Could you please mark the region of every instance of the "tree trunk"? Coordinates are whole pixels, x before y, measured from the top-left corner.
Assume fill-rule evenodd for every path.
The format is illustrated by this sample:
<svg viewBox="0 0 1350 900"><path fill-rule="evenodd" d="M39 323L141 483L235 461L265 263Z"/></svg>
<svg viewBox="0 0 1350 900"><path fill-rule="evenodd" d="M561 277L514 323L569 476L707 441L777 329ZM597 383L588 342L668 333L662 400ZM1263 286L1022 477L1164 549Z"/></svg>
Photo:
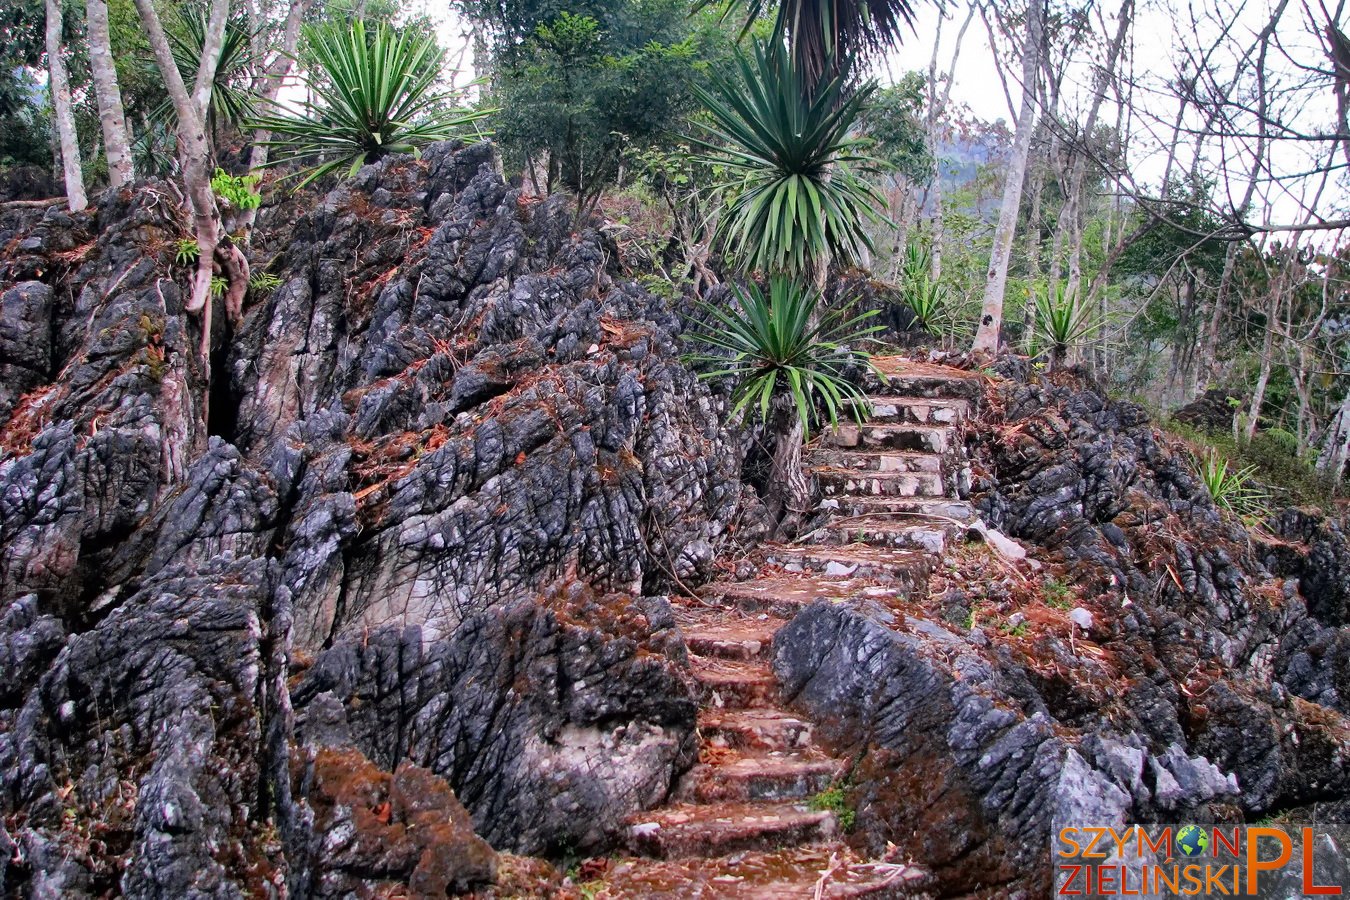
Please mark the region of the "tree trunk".
<svg viewBox="0 0 1350 900"><path fill-rule="evenodd" d="M1339 482L1350 454L1350 390L1346 391L1336 414L1327 430L1324 442L1316 464L1317 470L1325 475L1329 475Z"/></svg>
<svg viewBox="0 0 1350 900"><path fill-rule="evenodd" d="M109 171L109 184L114 190L130 183L134 176L128 129L112 52L106 0L86 0L86 10L90 63Z"/></svg>
<svg viewBox="0 0 1350 900"><path fill-rule="evenodd" d="M939 121L948 104L964 37L975 13L975 4L971 4L967 17L958 32L953 50L951 65L946 74L946 80L941 95L937 93L938 76L937 65L943 19L940 15L929 72L929 100L926 121L926 131L931 159L931 178L930 193L933 205L932 236L930 252L931 275L933 282L938 282L941 276L944 230L944 216L942 206L941 161L938 150L939 136Z"/></svg>
<svg viewBox="0 0 1350 900"><path fill-rule="evenodd" d="M1007 277L1031 138L1035 125L1036 96L1035 87L1043 41L1044 0L1030 0L1027 21L1027 34L1023 50L1023 94L1011 158L1005 183L999 218L995 233L979 325L973 346L975 352L997 353L999 345Z"/></svg>
<svg viewBox="0 0 1350 900"><path fill-rule="evenodd" d="M197 271L187 311L203 313L201 352L203 359L209 359L211 319L211 281L218 254L222 259L222 268L230 279L229 296L242 295L248 280L248 264L242 253L227 240L221 247L221 217L210 182L212 157L206 129L206 111L221 51L230 0L213 0L200 64L191 96L174 60L167 37L152 0L134 0L177 117L178 150L199 252Z"/></svg>
<svg viewBox="0 0 1350 900"><path fill-rule="evenodd" d="M784 404L784 410L780 415L786 416L786 423L777 433L770 477L770 510L779 521L778 538L790 538L799 531L809 512L811 500L811 490L802 463L802 458L805 430L802 421L791 404Z"/></svg>
<svg viewBox="0 0 1350 900"><path fill-rule="evenodd" d="M88 206L83 177L67 70L62 53L62 18L60 6L55 0L46 0L46 18L45 35L48 63L50 92L58 137L67 199L72 211L82 210Z"/></svg>

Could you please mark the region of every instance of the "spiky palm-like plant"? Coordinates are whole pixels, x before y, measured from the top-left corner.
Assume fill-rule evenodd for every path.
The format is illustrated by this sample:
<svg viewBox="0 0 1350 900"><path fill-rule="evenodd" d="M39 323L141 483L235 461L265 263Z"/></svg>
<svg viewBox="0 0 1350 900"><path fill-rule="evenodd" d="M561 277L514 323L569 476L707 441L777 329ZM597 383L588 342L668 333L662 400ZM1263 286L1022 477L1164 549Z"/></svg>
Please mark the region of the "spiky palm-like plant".
<svg viewBox="0 0 1350 900"><path fill-rule="evenodd" d="M248 85L259 62L253 50L253 35L244 19L236 16L227 21L219 60L207 110L208 128L213 135L221 124L239 124L254 114L254 95ZM170 28L166 29L174 61L186 84L193 84L202 57L208 25L208 9L201 7L183 9ZM175 114L171 103L167 99L152 111L152 119L173 123Z"/></svg>
<svg viewBox="0 0 1350 900"><path fill-rule="evenodd" d="M1245 519L1258 518L1269 513L1267 505L1270 496L1254 482L1256 467L1235 468L1231 466L1228 459L1212 447L1203 454L1195 457L1195 470L1202 484L1215 504Z"/></svg>
<svg viewBox="0 0 1350 900"><path fill-rule="evenodd" d="M745 31L769 9L775 9L775 40L789 42L794 62L807 78L814 80L830 74L838 74L837 65L843 62L880 54L899 40L905 28L913 26L917 4L911 0L776 0L698 0L696 10L725 3L725 16L739 11L745 21Z"/></svg>
<svg viewBox="0 0 1350 900"><path fill-rule="evenodd" d="M1050 353L1052 367L1063 363L1071 349L1082 339L1094 331L1096 324L1090 308L1078 302L1076 295L1069 293L1065 284L1049 285L1046 290L1034 292L1036 338Z"/></svg>
<svg viewBox="0 0 1350 900"><path fill-rule="evenodd" d="M737 77L718 80L711 91L696 88L713 119L704 137L695 140L704 150L704 160L727 174L714 188L728 200L715 236L720 244L747 269L798 274L817 273L833 259L844 263L857 259L873 246L864 226L865 220L883 221L884 197L858 173L881 165L864 152L865 143L849 133L875 86L870 83L849 95L847 72L823 80L814 91L805 91L803 77L782 43L756 44L751 55L738 58Z"/></svg>
<svg viewBox="0 0 1350 900"><path fill-rule="evenodd" d="M330 21L304 30L314 69L308 85L319 101L305 104L299 111L256 119L253 126L270 132L273 137L265 145L279 150L268 164L301 163L302 186L331 172L344 171L353 175L361 166L393 153L415 152L427 144L459 135L464 126L488 116L494 111L456 109L452 92L436 90L436 81L442 70L444 54L432 35L411 30L401 31L381 22L368 32L365 22Z"/></svg>
<svg viewBox="0 0 1350 900"><path fill-rule="evenodd" d="M845 374L848 367L867 363L867 354L850 349L847 345L879 329L865 324L877 311L849 317L837 309L819 313L820 295L794 279L781 276L771 278L767 294L755 285L735 290L736 306L730 309L711 304L700 304L711 326L692 331L689 339L709 349L685 358L706 368L701 378L731 377L737 382L732 397L734 415L755 414L767 422L779 416L773 462L770 502L781 512L786 511L785 526L790 530L806 511L810 495L801 467L802 443L814 421L837 425L841 408L847 407L856 419L868 408L864 394Z"/></svg>

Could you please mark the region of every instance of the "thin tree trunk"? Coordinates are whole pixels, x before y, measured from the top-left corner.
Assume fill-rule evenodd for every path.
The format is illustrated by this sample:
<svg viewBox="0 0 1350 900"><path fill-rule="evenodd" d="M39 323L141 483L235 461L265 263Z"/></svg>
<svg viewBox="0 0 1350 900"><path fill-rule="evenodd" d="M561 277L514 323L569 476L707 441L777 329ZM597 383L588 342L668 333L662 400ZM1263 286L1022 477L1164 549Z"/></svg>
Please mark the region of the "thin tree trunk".
<svg viewBox="0 0 1350 900"><path fill-rule="evenodd" d="M932 56L930 61L929 100L926 121L927 136L931 158L931 180L930 194L933 204L932 243L930 256L931 276L934 282L940 281L944 235L944 215L942 207L941 161L939 155L939 121L950 101L950 96L965 34L975 14L975 4L971 3L967 16L958 32L952 54L951 64L946 73L945 82L941 95L937 93L938 74L937 64L941 33L942 18L940 18Z"/></svg>
<svg viewBox="0 0 1350 900"><path fill-rule="evenodd" d="M126 118L112 52L106 0L86 0L86 10L90 63L109 172L109 184L114 190L130 183L134 178L132 158Z"/></svg>
<svg viewBox="0 0 1350 900"><path fill-rule="evenodd" d="M995 233L979 326L973 346L973 351L995 353L999 345L1007 277L1031 138L1035 125L1036 98L1035 87L1043 41L1044 0L1031 0L1028 13L1027 36L1023 51L1023 98L998 221Z"/></svg>
<svg viewBox="0 0 1350 900"><path fill-rule="evenodd" d="M229 0L213 0L194 92L190 95L173 57L168 40L152 0L134 0L177 117L178 150L199 252L197 271L187 311L203 313L201 354L203 359L209 359L211 322L211 281L217 257L228 280L226 307L233 312L241 306L248 279L248 264L242 253L228 241L221 248L221 217L211 185L211 155L205 122L212 84L219 61L229 9Z"/></svg>
<svg viewBox="0 0 1350 900"><path fill-rule="evenodd" d="M56 121L66 194L71 211L79 211L88 206L83 177L67 70L62 53L62 16L60 6L55 0L45 0L46 16L45 37L48 60L49 84L54 116Z"/></svg>

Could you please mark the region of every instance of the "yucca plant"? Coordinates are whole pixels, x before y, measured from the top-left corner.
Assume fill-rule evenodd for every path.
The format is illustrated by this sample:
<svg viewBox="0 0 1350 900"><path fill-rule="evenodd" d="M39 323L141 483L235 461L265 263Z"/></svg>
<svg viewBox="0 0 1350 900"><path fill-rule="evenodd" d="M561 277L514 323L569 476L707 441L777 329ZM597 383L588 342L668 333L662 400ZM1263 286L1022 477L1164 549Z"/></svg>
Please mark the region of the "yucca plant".
<svg viewBox="0 0 1350 900"><path fill-rule="evenodd" d="M846 375L846 367L868 362L868 355L847 345L880 329L865 324L875 310L851 317L838 310L819 312L820 294L792 279L780 276L770 280L767 294L755 285L735 290L737 305L729 310L706 302L699 306L709 319L709 326L692 330L688 339L707 348L704 352L686 355L685 360L705 368L700 377L708 379L730 376L737 382L732 395L733 415L755 415L773 425L776 435L768 498L778 511L787 510L782 526L790 532L809 506L810 492L802 474L801 453L813 423L824 421L835 427L844 406L860 421L868 408L864 394Z"/></svg>
<svg viewBox="0 0 1350 900"><path fill-rule="evenodd" d="M916 244L910 244L907 248L902 270L901 300L913 316L914 324L934 337L940 336L950 316L950 295L946 286L932 280L930 256L924 248Z"/></svg>
<svg viewBox="0 0 1350 900"><path fill-rule="evenodd" d="M259 61L254 52L254 36L244 18L236 16L228 19L208 107L208 127L213 134L221 124L240 124L254 114L254 95L249 86ZM183 8L167 32L175 64L187 85L193 85L203 53L208 25L208 11L205 6ZM175 114L171 102L167 98L152 111L152 119L161 122L173 122Z"/></svg>
<svg viewBox="0 0 1350 900"><path fill-rule="evenodd" d="M1268 513L1267 503L1270 496L1253 482L1257 467L1251 466L1238 469L1233 468L1227 458L1211 447L1201 455L1194 458L1196 473L1214 503L1245 519L1262 516Z"/></svg>
<svg viewBox="0 0 1350 900"><path fill-rule="evenodd" d="M817 272L830 261L852 262L874 247L864 227L865 220L883 222L884 197L858 173L882 166L864 152L865 143L849 133L875 86L870 82L850 94L848 73L822 79L811 91L781 42L756 43L751 54L738 56L735 77L718 79L711 91L694 88L713 118L705 136L693 140L705 151L701 159L726 175L712 187L727 200L714 239L748 270L797 273Z"/></svg>
<svg viewBox="0 0 1350 900"><path fill-rule="evenodd" d="M305 35L313 68L308 87L319 101L305 104L300 110L254 120L253 126L273 134L266 146L278 149L268 165L300 163L300 187L337 170L353 174L362 166L392 153L416 152L426 144L456 136L462 128L491 114L493 110L465 110L453 106L454 94L435 88L445 56L432 35L412 30L400 31L383 22L369 30L363 21L350 22L332 21L306 28Z"/></svg>
<svg viewBox="0 0 1350 900"><path fill-rule="evenodd" d="M1045 292L1037 291L1033 294L1035 306L1035 329L1038 342L1050 353L1052 368L1063 363L1072 347L1096 328L1089 307L1078 304L1076 295L1069 293L1064 283L1047 286Z"/></svg>
<svg viewBox="0 0 1350 900"><path fill-rule="evenodd" d="M724 17L738 9L744 16L744 34L766 13L773 12L775 25L773 35L777 42L789 42L794 60L802 71L815 78L827 73L842 61L883 54L900 38L905 27L913 26L918 4L907 0L782 0L772 3L767 0L696 0L695 10L725 2Z"/></svg>

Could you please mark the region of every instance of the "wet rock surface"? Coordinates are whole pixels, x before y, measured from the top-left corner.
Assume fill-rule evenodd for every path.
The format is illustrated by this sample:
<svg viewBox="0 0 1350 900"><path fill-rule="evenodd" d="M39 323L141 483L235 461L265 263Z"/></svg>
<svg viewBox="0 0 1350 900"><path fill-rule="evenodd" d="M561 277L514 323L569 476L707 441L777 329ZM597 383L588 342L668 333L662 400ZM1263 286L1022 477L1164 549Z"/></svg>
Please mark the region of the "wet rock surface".
<svg viewBox="0 0 1350 900"><path fill-rule="evenodd" d="M502 183L490 145L443 145L367 168L329 194L288 200L260 215L253 269L277 275L281 287L249 296L237 335L217 316L210 360L199 357L200 322L182 310L189 272L173 264L173 246L189 229L171 189L154 183L104 198L87 214L35 209L0 216L0 665L0 776L5 892L39 896L235 896L288 889L295 895L363 896L399 888L419 897L465 890L493 879L493 846L539 852L599 845L621 817L661 799L688 758L695 713L658 595L673 583L705 581L741 495L739 449L722 429L719 403L676 358L679 319L661 300L625 280L622 262L601 232L577 225L564 198L536 201Z"/></svg>

